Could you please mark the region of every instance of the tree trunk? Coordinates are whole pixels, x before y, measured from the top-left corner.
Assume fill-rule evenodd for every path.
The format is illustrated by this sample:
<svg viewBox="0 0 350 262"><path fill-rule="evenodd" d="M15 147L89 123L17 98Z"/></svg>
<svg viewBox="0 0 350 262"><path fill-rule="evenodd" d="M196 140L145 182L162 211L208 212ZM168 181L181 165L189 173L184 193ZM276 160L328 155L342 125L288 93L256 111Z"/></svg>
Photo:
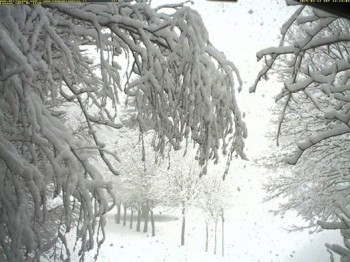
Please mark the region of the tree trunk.
<svg viewBox="0 0 350 262"><path fill-rule="evenodd" d="M205 222L206 228L206 239L205 248L205 252L208 252L208 242L209 234L208 221Z"/></svg>
<svg viewBox="0 0 350 262"><path fill-rule="evenodd" d="M134 209L131 207L130 223L130 229L134 228L133 227L133 221Z"/></svg>
<svg viewBox="0 0 350 262"><path fill-rule="evenodd" d="M215 222L214 237L214 255L216 254L217 246L217 229L218 219L216 218Z"/></svg>
<svg viewBox="0 0 350 262"><path fill-rule="evenodd" d="M117 224L120 224L121 208L121 204L117 204L117 208L116 221Z"/></svg>
<svg viewBox="0 0 350 262"><path fill-rule="evenodd" d="M182 203L182 221L181 236L181 246L184 246L185 242L185 221L186 223L185 218L185 214L186 208L185 210L185 205L186 204Z"/></svg>
<svg viewBox="0 0 350 262"><path fill-rule="evenodd" d="M225 221L224 216L224 209L222 209L222 256L224 256L224 225Z"/></svg>
<svg viewBox="0 0 350 262"><path fill-rule="evenodd" d="M144 211L144 225L143 232L146 233L148 232L148 228L149 214L149 210L148 201L146 205L146 206L143 211Z"/></svg>
<svg viewBox="0 0 350 262"><path fill-rule="evenodd" d="M155 224L154 219L153 212L150 208L151 221L152 231L152 237L156 236L155 235Z"/></svg>
<svg viewBox="0 0 350 262"><path fill-rule="evenodd" d="M136 231L139 232L140 232L141 222L141 211L140 207L137 211L137 226Z"/></svg>
<svg viewBox="0 0 350 262"><path fill-rule="evenodd" d="M124 205L124 209L123 220L123 226L126 226L126 221L127 211L127 207L128 206Z"/></svg>

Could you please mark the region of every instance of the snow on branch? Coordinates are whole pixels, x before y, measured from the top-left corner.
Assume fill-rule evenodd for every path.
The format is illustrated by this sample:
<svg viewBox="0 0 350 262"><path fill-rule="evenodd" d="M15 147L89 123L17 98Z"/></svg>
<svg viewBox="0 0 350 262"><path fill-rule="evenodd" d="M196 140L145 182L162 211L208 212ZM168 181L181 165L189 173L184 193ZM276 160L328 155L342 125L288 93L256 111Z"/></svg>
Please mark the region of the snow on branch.
<svg viewBox="0 0 350 262"><path fill-rule="evenodd" d="M90 163L91 157L90 152L94 151L113 174L118 174L118 157L104 146L97 135L97 131L102 125L117 130L123 126L116 122L118 93L121 89L136 103L137 118L142 131L154 128L158 137L156 148L162 153L168 142L176 149L184 139L193 139L198 146L199 162L205 168L210 159L219 160L219 150L228 155L228 165L235 152L244 159L244 142L247 132L235 99L235 81L241 82L237 69L225 56L211 45L200 15L183 4L152 9L147 3L130 1L118 1L118 3L92 3L25 5L1 6L0 11L0 219L0 254L3 253L8 261L22 261L38 259L42 252L51 251L59 240L66 248L66 257L70 255L64 234L77 224L77 238L81 243L80 255L83 261L85 252L93 248L97 231L104 231L104 214L113 206L108 203L106 193L111 194L111 185L104 181L102 174ZM120 63L123 54L132 61L124 91L121 86ZM65 118L71 110L80 115L81 128L77 131L71 131L70 118ZM55 199L59 199L59 208L52 209L49 204ZM162 8L172 8L174 13L167 15L162 13ZM97 241L99 246L103 240ZM47 230L50 224L52 230Z"/></svg>
<svg viewBox="0 0 350 262"><path fill-rule="evenodd" d="M278 47L271 47L258 52L257 56L259 60L264 58L265 66L258 75L257 80L249 91L254 92L261 78L267 77L267 73L278 74L284 86L276 97L276 102L284 98L282 114L279 120L278 141L282 130L288 128L288 114L293 116L293 105L298 99L307 97L309 102L303 109L313 113L316 118L325 120L320 125L319 131L299 132L297 143L297 150L294 155L286 159L289 164L296 164L306 148L312 147L321 141L337 135L349 134L349 121L350 115L347 99L350 95L347 90L339 89L348 83L350 66L349 45L349 20L330 16L321 11L300 7L282 28L282 39ZM299 122L304 122L301 118ZM286 128L281 127L286 124Z"/></svg>
<svg viewBox="0 0 350 262"><path fill-rule="evenodd" d="M293 210L309 224L303 228L340 229L344 239L344 246L327 244L328 251L333 259L333 252L341 255L341 261L350 261L349 208L349 192L350 188L349 173L350 95L349 89L350 65L350 21L315 9L302 7L298 9L282 29L282 39L279 46L265 49L258 53L258 59L265 61L265 65L258 75L257 79L250 91L255 91L260 79L270 74L276 74L283 84L281 90L276 97L277 104L276 109L280 116L278 120L277 142L282 144L283 149L275 155L275 164L279 159L279 155L283 156L285 162L292 165L288 170L284 169L278 178L273 178L266 186L270 199L283 196L287 200L280 204L278 212L283 214L289 210Z"/></svg>
<svg viewBox="0 0 350 262"><path fill-rule="evenodd" d="M328 139L332 137L341 135L346 134L350 132L350 130L349 126L339 126L339 127L329 130L325 131L314 136L312 136L308 137L308 140L298 143L298 152L291 157L290 157L286 159L287 163L292 164L296 164L302 153L307 149L313 146L323 140Z"/></svg>

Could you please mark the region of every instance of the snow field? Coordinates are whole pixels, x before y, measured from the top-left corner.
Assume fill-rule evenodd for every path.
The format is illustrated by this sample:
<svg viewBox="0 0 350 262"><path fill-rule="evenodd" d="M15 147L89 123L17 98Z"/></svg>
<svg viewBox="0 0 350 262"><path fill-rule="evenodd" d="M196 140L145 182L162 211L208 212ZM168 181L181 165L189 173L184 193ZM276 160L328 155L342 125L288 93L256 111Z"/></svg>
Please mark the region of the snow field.
<svg viewBox="0 0 350 262"><path fill-rule="evenodd" d="M154 211L155 217L156 237L151 237L149 224L149 233L136 232L136 222L134 217L134 228L129 230L129 220L125 226L115 223L116 208L107 214L106 240L102 247L97 262L133 261L157 262L208 261L269 262L282 262L286 261L303 262L315 261L320 262L329 262L329 255L325 247L324 243L341 243L339 231L323 231L319 233L311 234L307 231L289 233L285 230L293 224L301 225L302 221L291 212L282 218L274 215L269 211L277 207L278 202L263 202L264 191L262 189L262 182L266 179L256 167L248 166L244 172L231 173L226 182L231 183L233 192L232 197L234 203L233 207L225 211L225 256L221 257L221 220L218 224L218 238L217 255L213 255L214 231L214 223L210 223L209 251L205 253L205 220L202 213L191 207L186 217L186 233L185 246L180 247L181 219L181 210L172 208L159 208ZM94 251L87 254L86 261L93 261ZM141 222L141 232L144 226ZM72 262L78 259L73 257Z"/></svg>

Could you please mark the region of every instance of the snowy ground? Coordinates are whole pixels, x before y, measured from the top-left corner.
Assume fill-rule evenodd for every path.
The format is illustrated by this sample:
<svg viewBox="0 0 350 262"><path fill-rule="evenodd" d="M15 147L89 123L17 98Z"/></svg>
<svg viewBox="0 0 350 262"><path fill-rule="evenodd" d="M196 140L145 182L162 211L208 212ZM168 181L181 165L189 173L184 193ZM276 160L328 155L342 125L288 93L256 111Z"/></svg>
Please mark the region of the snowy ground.
<svg viewBox="0 0 350 262"><path fill-rule="evenodd" d="M341 240L338 231L310 234L306 231L302 232L288 233L284 229L293 224L301 222L291 213L283 218L273 216L269 211L276 203L263 203L263 193L261 187L261 181L266 178L257 172L250 171L252 170L232 175L228 182L234 184L233 200L235 204L231 209L226 211L225 236L225 256L221 257L221 227L218 228L218 240L217 255L213 255L213 236L209 240L209 252L205 253L205 222L200 212L193 209L188 213L187 222L186 243L185 247L180 247L180 236L181 224L180 213L174 209L163 210L161 214L155 211L156 231L156 236L151 238L150 234L138 232L134 229L129 229L129 222L126 227L115 223L115 209L107 215L107 238L100 251L100 255L97 261L105 262L126 261L228 261L246 262L257 261L265 262L274 261L316 262L330 261L324 243L340 243ZM93 261L94 251L85 261Z"/></svg>

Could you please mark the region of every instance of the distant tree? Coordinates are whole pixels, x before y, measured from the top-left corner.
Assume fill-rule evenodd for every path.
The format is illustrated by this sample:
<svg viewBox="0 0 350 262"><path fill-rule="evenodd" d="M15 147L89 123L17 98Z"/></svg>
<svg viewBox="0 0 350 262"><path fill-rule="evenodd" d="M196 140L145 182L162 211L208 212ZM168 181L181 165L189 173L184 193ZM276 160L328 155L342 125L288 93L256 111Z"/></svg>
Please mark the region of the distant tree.
<svg viewBox="0 0 350 262"><path fill-rule="evenodd" d="M349 175L350 95L350 52L350 21L317 9L301 6L282 27L282 36L279 47L267 48L257 53L258 59L264 59L265 65L258 75L257 79L250 91L255 91L258 82L269 73L276 73L284 84L282 90L276 97L280 114L278 120L277 143L284 148L278 153L285 158L286 162L293 165L292 172L285 172L266 186L272 197L281 196L287 197L288 201L281 205L281 213L294 208L305 219L309 221L311 228L317 224L324 228L336 228L332 222L330 227L325 221L344 220L350 210L349 201L350 180ZM339 254L337 247L328 245L330 249ZM344 229L344 222L339 229Z"/></svg>
<svg viewBox="0 0 350 262"><path fill-rule="evenodd" d="M231 192L229 185L225 180L223 180L221 176L212 174L213 175L207 175L202 177L200 181L199 188L199 194L198 199L196 202L196 206L203 212L205 220L206 228L206 232L205 251L208 252L209 242L209 226L210 222L214 222L214 254L218 253L217 252L217 239L218 223L221 217L221 226L222 239L222 256L224 256L224 210L232 205Z"/></svg>
<svg viewBox="0 0 350 262"><path fill-rule="evenodd" d="M121 89L118 61L122 54L127 56L130 66L127 73L127 83L123 92L135 98L137 119L142 131L152 129L157 132L156 151L163 153L167 142L177 149L182 139L193 139L198 146L200 164L205 167L209 159L218 160L219 148L228 155L228 163L234 153L244 157L243 148L246 129L235 99L234 76L240 80L236 67L211 45L200 15L183 4L167 5L153 9L144 1L121 0L116 3L85 3L63 4L46 3L42 5L1 5L0 10L0 219L0 252L9 261L40 260L40 254L54 246L59 241L66 245L65 233L77 224L77 239L81 244L80 254L83 261L85 252L93 248L96 240L99 247L104 240L105 213L111 208L105 194L111 194L111 185L105 182L100 172L90 162L90 151L95 151L113 174L118 174L116 154L106 149L97 134L97 126L104 126L116 129L123 127L115 121L118 89ZM61 119L58 108L74 105L79 110L87 139L81 141L67 126ZM48 198L62 197L63 206L58 215L59 227L46 237L45 228L48 223ZM75 225L72 215L76 208L79 214ZM98 62L91 53L91 46L96 48ZM164 8L174 10L169 14L163 13ZM102 232L102 238L93 236Z"/></svg>
<svg viewBox="0 0 350 262"><path fill-rule="evenodd" d="M124 220L123 225L126 226L126 221L127 209L129 209L132 215L134 208L137 212L138 218L137 231L140 231L141 215L144 217L144 232L148 231L149 214L151 215L152 235L155 235L154 223L152 210L156 204L160 202L159 197L158 187L156 187L156 183L158 171L157 172L158 165L156 162L157 159L153 151L151 144L154 132L149 132L141 134L136 129L124 128L117 132L119 142L115 145L115 149L119 152L118 156L120 157L122 165L120 169L121 175L115 181L117 184L114 189L124 207Z"/></svg>
<svg viewBox="0 0 350 262"><path fill-rule="evenodd" d="M116 223L119 224L121 223L121 207L124 202L127 201L127 196L126 198L127 190L121 176L117 176L119 177L115 177L112 181L114 190L113 191L115 199L115 201L117 209L116 219Z"/></svg>
<svg viewBox="0 0 350 262"><path fill-rule="evenodd" d="M199 195L199 184L201 172L198 163L194 161L193 151L186 154L184 150L169 152L171 161L168 166L164 166L163 162L163 169L159 169L160 175L159 173L158 189L163 205L173 206L181 208L182 219L181 226L180 242L182 246L185 245L186 217L189 207L195 203L197 198Z"/></svg>

